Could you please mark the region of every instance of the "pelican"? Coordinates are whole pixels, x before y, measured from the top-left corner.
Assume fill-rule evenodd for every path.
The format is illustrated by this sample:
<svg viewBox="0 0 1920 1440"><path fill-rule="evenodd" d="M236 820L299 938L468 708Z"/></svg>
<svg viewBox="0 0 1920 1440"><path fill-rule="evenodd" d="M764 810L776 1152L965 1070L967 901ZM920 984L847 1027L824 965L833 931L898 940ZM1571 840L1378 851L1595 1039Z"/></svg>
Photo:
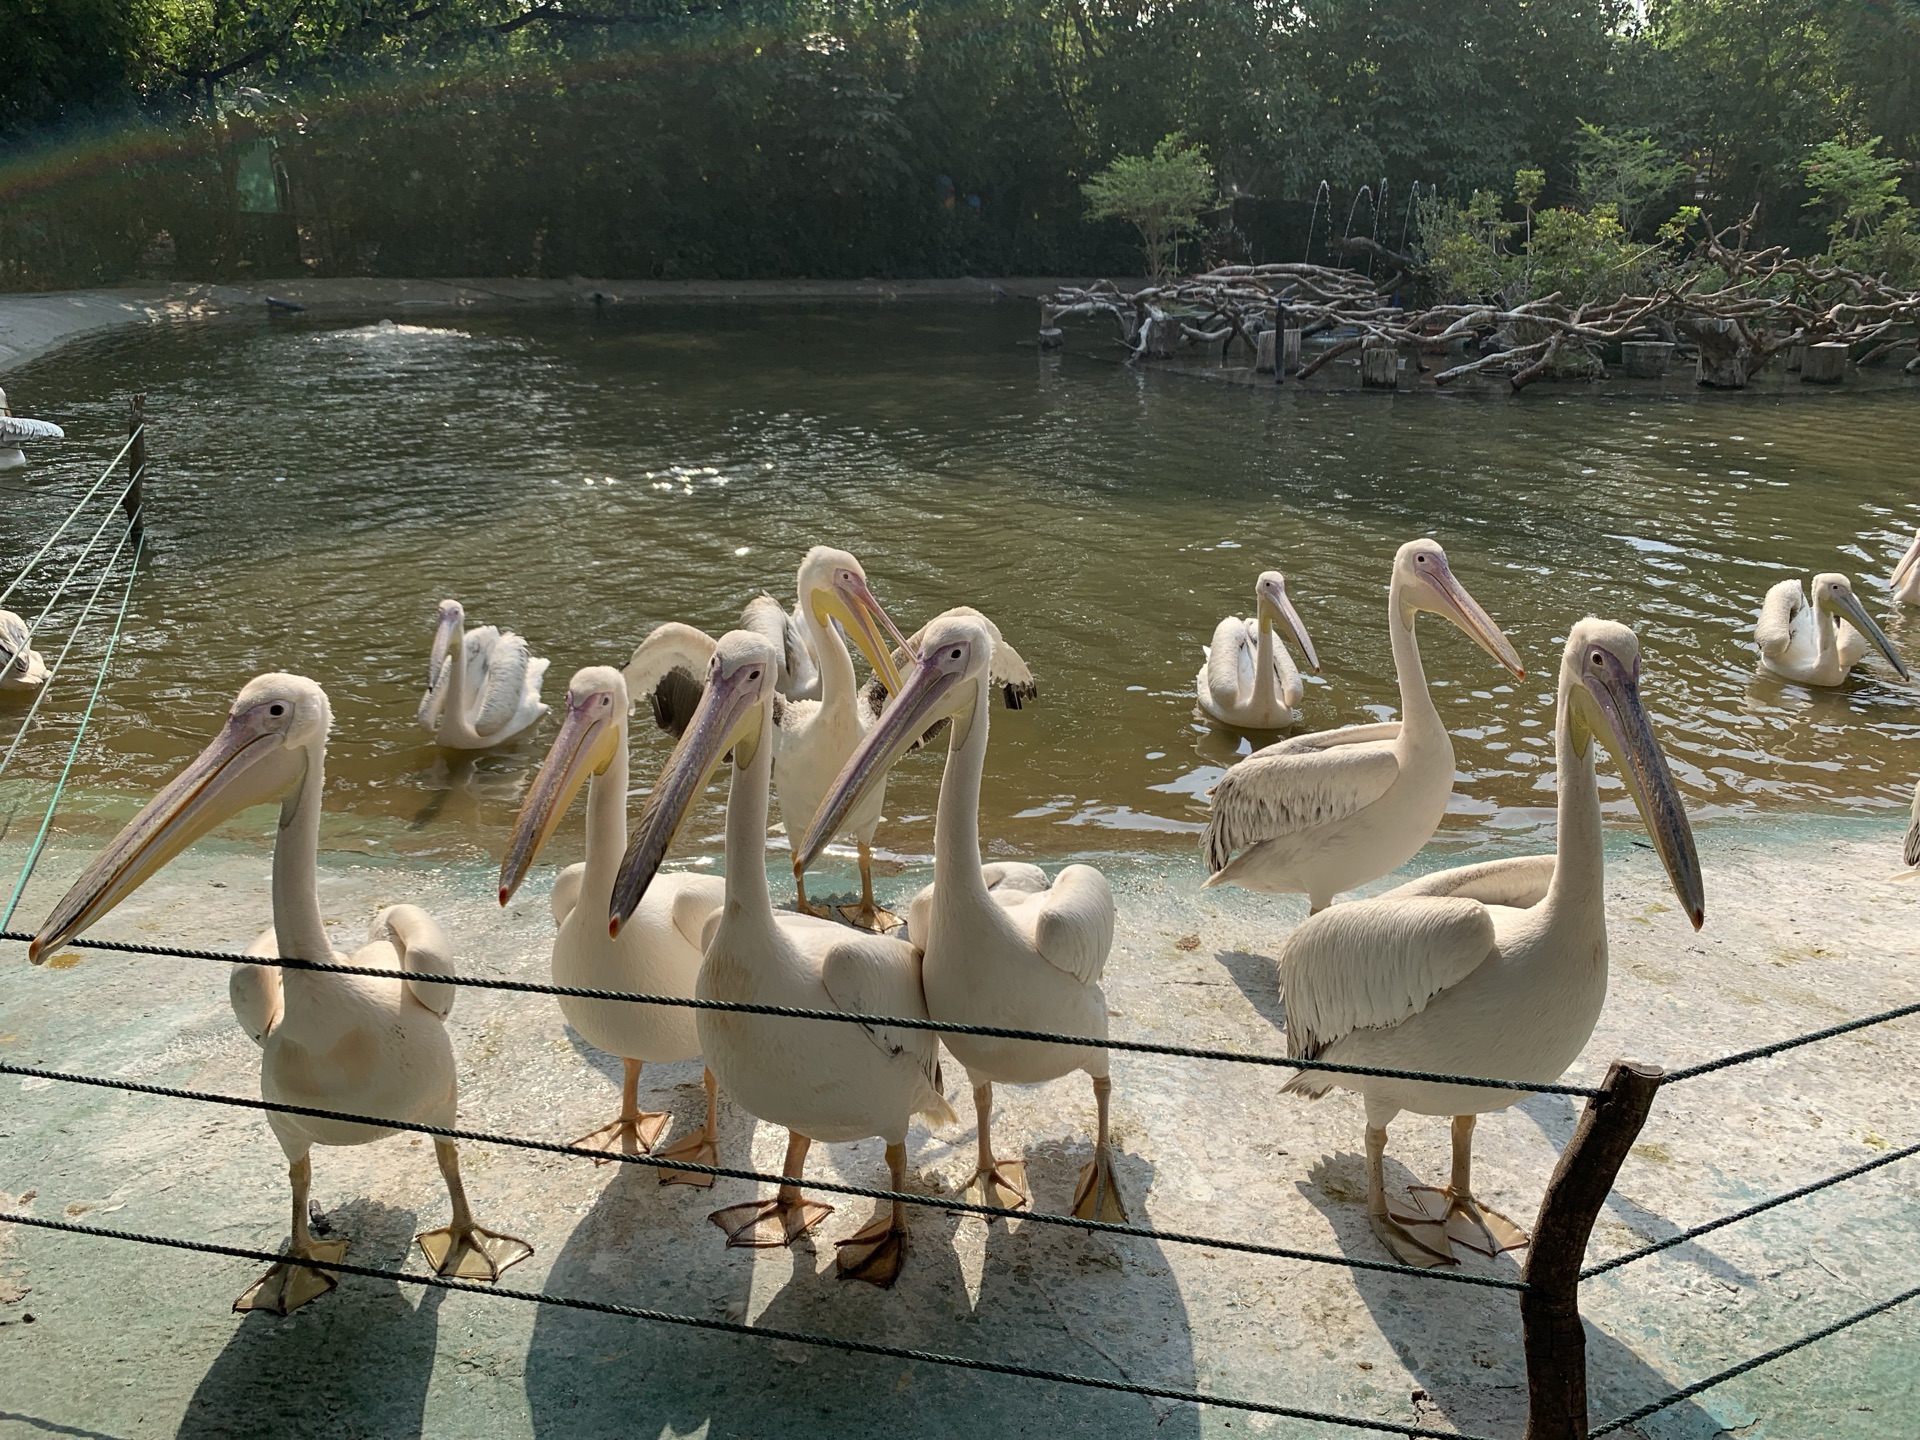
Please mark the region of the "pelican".
<svg viewBox="0 0 1920 1440"><path fill-rule="evenodd" d="M1839 686L1866 654L1869 640L1903 680L1909 678L1909 669L1882 630L1863 609L1846 575L1826 573L1813 576L1811 606L1799 580L1786 579L1769 588L1754 628L1762 668L1784 679L1814 686Z"/></svg>
<svg viewBox="0 0 1920 1440"><path fill-rule="evenodd" d="M718 877L676 874L660 878L618 937L609 936L605 921L617 868L625 851L630 694L626 673L596 665L576 671L568 687L565 718L517 819L500 871L499 900L505 906L584 783L587 787L586 860L563 871L554 883L550 902L557 926L551 969L555 985L692 997L700 963L702 927L724 899L724 884ZM558 1004L569 1023L592 1044L623 1059L622 1104L617 1118L573 1143L614 1152L653 1153L671 1118L665 1113L638 1110L638 1086L643 1063L665 1064L694 1057L701 1053L692 1010L562 996ZM663 1157L716 1165L716 1090L712 1071L706 1072L706 1126L658 1153ZM711 1186L712 1176L663 1169L660 1182ZM636 651L628 670L643 676L653 657L648 641Z"/></svg>
<svg viewBox="0 0 1920 1440"><path fill-rule="evenodd" d="M1405 543L1396 554L1389 594L1388 623L1400 694L1401 721L1351 726L1282 741L1252 753L1227 771L1213 792L1211 816L1204 839L1210 886L1229 883L1269 892L1307 892L1313 913L1329 906L1334 895L1386 874L1412 858L1436 829L1445 811L1455 771L1451 741L1428 691L1415 634L1416 617L1423 611L1442 615L1457 625L1518 679L1524 674L1517 655L1498 627L1452 574L1441 546L1429 538Z"/></svg>
<svg viewBox="0 0 1920 1440"><path fill-rule="evenodd" d="M1589 617L1571 628L1560 669L1555 737L1558 772L1558 854L1489 862L1435 873L1373 899L1349 903L1310 918L1291 933L1280 956L1289 1057L1549 1084L1557 1079L1585 1048L1608 990L1602 828L1593 743L1596 736L1612 754L1694 929L1704 918L1702 878L1689 823L1639 694L1639 642L1626 626ZM1452 1262L1451 1241L1491 1255L1527 1242L1518 1226L1475 1202L1471 1188L1471 1145L1476 1115L1501 1110L1523 1098L1522 1092L1302 1070L1284 1089L1317 1098L1336 1086L1358 1091L1365 1100L1370 1223L1402 1263L1427 1266ZM1382 1164L1388 1124L1402 1111L1453 1117L1453 1170L1447 1189L1415 1188L1412 1210L1386 1201Z"/></svg>
<svg viewBox="0 0 1920 1440"><path fill-rule="evenodd" d="M790 613L772 596L764 592L749 601L742 614L741 628L759 633L773 644L780 658L779 693L787 700L820 699L822 684L821 670L802 618L805 606L798 599Z"/></svg>
<svg viewBox="0 0 1920 1440"><path fill-rule="evenodd" d="M899 688L898 666L881 634L883 630L904 648L911 648L870 591L862 564L850 553L818 545L808 552L797 572L804 638L820 661L821 697L818 701L777 701L774 708L773 783L790 842L804 831L840 768L878 714L871 693L883 695ZM680 735L697 701L716 643L696 628L672 622L659 628L659 658L634 692L649 699L662 729ZM843 833L852 833L858 845L862 896L858 909L844 917L865 928L884 929L896 921L878 908L873 893L871 842L881 816L883 794L876 792L844 823ZM850 635L879 676L878 692L863 692L857 685L852 656L834 623ZM784 650L767 627L744 622L742 628L767 640L779 666ZM797 909L827 919L827 907L809 904L803 881L797 886ZM763 609L784 616L770 599Z"/></svg>
<svg viewBox="0 0 1920 1440"><path fill-rule="evenodd" d="M1920 605L1920 533L1915 539L1895 567L1889 580L1889 588L1898 603L1911 606Z"/></svg>
<svg viewBox="0 0 1920 1440"><path fill-rule="evenodd" d="M0 389L0 471L24 467L28 461L21 447L26 442L64 440L65 432L58 424L13 416L7 402L5 391Z"/></svg>
<svg viewBox="0 0 1920 1440"><path fill-rule="evenodd" d="M1230 616L1219 622L1196 682L1199 708L1212 719L1243 730L1282 730L1299 723L1304 683L1286 648L1276 637L1283 618L1300 644L1309 665L1318 673L1319 663L1305 625L1289 599L1281 572L1267 569L1256 580L1254 614L1246 618Z"/></svg>
<svg viewBox="0 0 1920 1440"><path fill-rule="evenodd" d="M1037 683L1026 661L1004 637L996 623L972 607L961 605L943 612L912 635L893 654L895 669L907 665L919 652L923 636L932 625L956 616L968 617L985 626L992 640L992 651L986 678L988 688L1001 696L1005 709L1019 710L1038 696ZM877 715L886 709L892 693L881 675L876 672L869 680L863 692L868 710ZM941 718L920 739L919 744L925 744L950 722Z"/></svg>
<svg viewBox="0 0 1920 1440"><path fill-rule="evenodd" d="M850 809L938 721L953 721L936 820L935 880L912 901L908 932L923 948L922 973L928 1013L941 1022L1065 1032L1105 1040L1108 1012L1100 981L1114 935L1114 903L1107 879L1091 865L1068 865L1051 881L1035 866L982 866L979 839L980 787L987 748L994 632L984 618L966 611L941 616L917 637L922 655L904 689L850 758L794 856L796 873L817 857ZM992 1084L1038 1084L1085 1069L1092 1081L1097 1113L1095 1157L1081 1170L1071 1213L1082 1218L1125 1223L1109 1142L1110 1079L1105 1048L944 1035L942 1040L967 1069L977 1114L977 1167L966 1197L974 1202L1018 1209L1029 1202L1024 1162L997 1162L990 1143Z"/></svg>
<svg viewBox="0 0 1920 1440"><path fill-rule="evenodd" d="M35 690L43 684L48 674L42 656L31 648L32 632L27 623L15 613L0 609L0 693Z"/></svg>
<svg viewBox="0 0 1920 1440"><path fill-rule="evenodd" d="M120 832L49 914L29 948L29 958L39 964L118 905L197 838L251 806L280 801L272 868L273 923L246 953L409 972L405 981L249 965L232 970L229 999L242 1026L261 1048L261 1093L266 1100L451 1128L456 1120L458 1074L445 1024L456 990L437 978L455 973L452 951L439 925L411 904L387 906L374 917L369 942L349 959L333 950L321 918L316 863L330 706L322 688L305 677L270 672L244 686L215 739ZM394 1129L269 1112L266 1117L290 1163L292 1233L288 1257L242 1295L234 1307L285 1313L333 1288L337 1278L304 1262L342 1260L347 1240L314 1240L307 1229L312 1145L360 1145L392 1135ZM489 1281L533 1251L524 1241L478 1226L467 1203L454 1143L436 1138L435 1152L453 1209L451 1225L416 1237L430 1263L442 1275Z"/></svg>
<svg viewBox="0 0 1920 1440"><path fill-rule="evenodd" d="M535 723L549 708L540 700L540 688L550 661L532 656L524 637L489 626L464 631L464 611L457 599L440 601L429 665L429 684L417 712L418 721L442 747L463 750L485 749L505 742Z"/></svg>
<svg viewBox="0 0 1920 1440"><path fill-rule="evenodd" d="M616 933L644 900L676 831L713 770L730 751L733 777L727 806L725 904L710 926L697 985L698 998L924 1020L919 951L904 941L868 934L817 917L774 912L766 879L765 838L774 746L777 652L761 635L734 630L717 641L697 710L654 788L615 883L610 922ZM882 1137L893 1191L904 1189L908 1126L915 1114L943 1124L956 1118L943 1096L937 1037L929 1031L701 1010L695 1020L706 1061L734 1101L751 1114L790 1131L782 1175L799 1181L810 1144ZM804 1199L796 1184L782 1186L774 1199L726 1208L713 1216L735 1244L766 1245L797 1239L829 1211ZM839 1248L839 1274L891 1286L903 1261L908 1229L904 1205L895 1201Z"/></svg>

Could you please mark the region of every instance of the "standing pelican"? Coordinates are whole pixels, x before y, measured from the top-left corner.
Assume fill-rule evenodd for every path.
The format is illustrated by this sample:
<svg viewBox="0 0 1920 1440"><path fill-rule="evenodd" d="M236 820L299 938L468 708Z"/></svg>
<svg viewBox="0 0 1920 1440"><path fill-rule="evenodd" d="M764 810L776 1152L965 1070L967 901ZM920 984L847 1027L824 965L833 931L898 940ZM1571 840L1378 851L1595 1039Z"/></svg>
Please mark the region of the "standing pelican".
<svg viewBox="0 0 1920 1440"><path fill-rule="evenodd" d="M270 672L243 687L216 738L122 830L47 916L28 952L39 963L117 906L192 842L244 809L278 799L280 810L272 864L272 924L247 951L250 955L408 971L407 981L249 964L232 970L229 999L242 1026L262 1049L261 1094L270 1101L451 1128L457 1119L457 1072L445 1021L457 992L436 977L454 974L452 951L437 923L410 904L385 907L374 919L369 943L349 958L334 951L325 931L317 888L316 862L330 706L322 688L304 677ZM342 1259L346 1240L314 1241L307 1230L312 1145L360 1145L397 1133L391 1128L269 1112L266 1117L289 1161L293 1222L289 1255L243 1295L234 1307L285 1313L333 1288L337 1278L304 1262ZM423 1251L440 1274L490 1281L533 1251L524 1241L479 1227L469 1210L452 1141L435 1139L436 1157L452 1203L452 1224L417 1237Z"/></svg>
<svg viewBox="0 0 1920 1440"><path fill-rule="evenodd" d="M979 838L980 789L987 749L994 634L983 616L953 612L927 625L918 637L922 655L904 689L850 758L794 856L796 873L817 857L850 809L938 721L954 722L936 818L934 882L915 897L908 932L923 949L922 971L928 1015L960 1024L1044 1030L1106 1039L1108 1012L1100 981L1114 935L1114 903L1106 877L1090 865L1068 865L1050 884L1036 866L982 867ZM993 1083L1038 1084L1084 1069L1092 1080L1097 1112L1095 1156L1081 1171L1071 1213L1082 1218L1125 1223L1108 1141L1110 1082L1105 1048L1002 1040L953 1034L941 1038L969 1072L977 1115L977 1168L966 1198L976 1203L1015 1208L1029 1203L1024 1162L997 1163L989 1139Z"/></svg>
<svg viewBox="0 0 1920 1440"><path fill-rule="evenodd" d="M429 663L429 684L417 712L417 719L439 744L449 749L478 750L504 743L537 721L548 709L538 693L550 661L532 656L524 637L489 626L464 631L464 611L459 601L450 599L440 602Z"/></svg>
<svg viewBox="0 0 1920 1440"><path fill-rule="evenodd" d="M586 860L563 871L553 885L551 904L557 928L551 971L555 985L692 998L700 964L702 928L725 897L721 878L680 873L660 878L617 937L609 935L605 919L626 841L629 689L625 673L598 665L578 670L568 688L565 719L517 819L500 872L499 901L505 906L584 783L587 787ZM652 1153L671 1117L638 1109L638 1086L643 1062L672 1063L700 1054L693 1010L561 996L560 1009L574 1029L599 1048L622 1058L624 1071L620 1114L576 1143L614 1152ZM706 1072L706 1126L659 1153L664 1157L714 1165L717 1092L712 1071ZM650 690L647 673L661 647L650 639L637 649L627 671ZM711 1185L712 1176L663 1169L660 1182Z"/></svg>
<svg viewBox="0 0 1920 1440"><path fill-rule="evenodd" d="M1863 609L1845 575L1828 573L1813 576L1811 606L1798 579L1784 580L1769 588L1753 630L1763 668L1781 678L1813 686L1843 685L1853 667L1866 655L1869 640L1903 680L1909 678L1909 669L1882 630Z"/></svg>
<svg viewBox="0 0 1920 1440"><path fill-rule="evenodd" d="M643 901L677 830L714 769L731 752L732 782L727 806L725 902L706 944L696 990L700 999L925 1019L919 954L911 945L806 915L774 914L766 878L765 839L775 733L777 652L758 634L734 630L717 642L697 709L647 802L615 885L610 923L616 932ZM812 1141L845 1142L877 1135L884 1140L892 1190L904 1189L907 1129L914 1114L942 1123L956 1118L942 1095L938 1039L927 1031L702 1009L696 1023L706 1060L737 1105L791 1133L782 1175L798 1180ZM729 1207L712 1217L729 1233L729 1244L776 1244L794 1239L822 1219L827 1209L803 1200L797 1185L782 1186L774 1200ZM839 1248L840 1274L889 1286L900 1271L908 1229L904 1205L896 1201Z"/></svg>
<svg viewBox="0 0 1920 1440"><path fill-rule="evenodd" d="M1903 605L1920 606L1920 533L1915 538L1894 568L1889 581L1889 587L1895 600Z"/></svg>
<svg viewBox="0 0 1920 1440"><path fill-rule="evenodd" d="M0 471L20 468L26 465L27 459L21 447L24 443L48 440L63 440L66 434L59 425L43 421L14 417L8 406L5 390L0 390Z"/></svg>
<svg viewBox="0 0 1920 1440"><path fill-rule="evenodd" d="M1245 618L1230 616L1220 621L1195 682L1199 707L1212 719L1243 730L1278 730L1299 724L1304 683L1277 631L1283 619L1301 646L1308 664L1318 673L1319 664L1307 630L1287 594L1283 575L1278 570L1263 571L1255 585L1255 614Z"/></svg>
<svg viewBox="0 0 1920 1440"><path fill-rule="evenodd" d="M1445 811L1455 772L1451 741L1427 687L1415 633L1416 618L1422 610L1447 617L1518 678L1525 672L1505 636L1452 574L1443 549L1429 538L1404 544L1396 554L1389 594L1388 623L1400 695L1401 721L1347 727L1283 741L1254 752L1230 768L1213 791L1211 816L1204 839L1210 885L1232 883L1267 892L1307 892L1314 913L1330 904L1334 895L1386 874L1413 857L1436 829Z"/></svg>
<svg viewBox="0 0 1920 1440"><path fill-rule="evenodd" d="M1280 956L1289 1057L1539 1083L1556 1081L1584 1048L1600 1015L1608 984L1602 829L1593 740L1611 750L1692 926L1704 921L1702 878L1688 820L1639 695L1639 646L1631 629L1589 617L1571 628L1560 669L1555 733L1558 776L1558 854L1484 863L1435 873L1373 899L1345 904L1310 918L1291 933ZM1336 1086L1359 1091L1365 1099L1370 1223L1402 1263L1432 1266L1452 1261L1451 1240L1490 1255L1526 1243L1517 1226L1477 1204L1471 1193L1471 1141L1477 1115L1507 1108L1522 1092L1302 1070L1285 1089L1317 1098ZM1388 1204L1382 1175L1387 1126L1400 1111L1453 1116L1453 1174L1446 1190L1415 1189L1413 1210Z"/></svg>
<svg viewBox="0 0 1920 1440"><path fill-rule="evenodd" d="M29 625L15 613L0 609L0 693L38 689L46 680L47 670L41 655L31 648L32 634Z"/></svg>

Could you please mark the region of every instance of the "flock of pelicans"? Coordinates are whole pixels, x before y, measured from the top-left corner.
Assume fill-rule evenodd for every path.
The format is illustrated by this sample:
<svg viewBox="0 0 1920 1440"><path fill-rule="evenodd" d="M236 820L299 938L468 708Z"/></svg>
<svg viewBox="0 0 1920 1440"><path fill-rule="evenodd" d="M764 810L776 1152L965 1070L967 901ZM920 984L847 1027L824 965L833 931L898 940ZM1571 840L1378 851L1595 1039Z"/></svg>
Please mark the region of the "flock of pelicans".
<svg viewBox="0 0 1920 1440"><path fill-rule="evenodd" d="M763 595L718 640L678 622L656 628L622 668L590 665L571 677L557 735L526 795L500 867L499 900L506 904L585 787L586 857L554 880L552 976L557 985L1107 1038L1101 979L1116 930L1112 891L1096 867L981 862L979 795L995 700L1015 709L1035 692L1027 666L986 616L963 605L902 636L851 553L819 546L800 565L793 609ZM1240 759L1217 784L1204 843L1212 884L1308 895L1312 910L1279 951L1288 1055L1303 1060L1544 1084L1558 1079L1591 1038L1608 988L1598 750L1611 754L1693 927L1703 923L1704 891L1690 826L1639 692L1639 643L1627 626L1587 617L1569 629L1557 682L1558 852L1437 871L1370 900L1331 902L1411 860L1439 825L1455 775L1451 741L1427 688L1415 624L1423 612L1450 621L1518 678L1521 660L1430 539L1413 539L1394 555L1386 608L1402 718L1286 739ZM276 672L248 683L213 741L120 832L44 919L29 953L39 963L104 916L197 838L247 807L278 801L270 927L247 953L406 972L404 981L256 964L232 972L232 1008L262 1052L261 1091L267 1100L440 1126L456 1123L456 1065L444 1021L455 999L453 946L426 912L406 904L384 908L351 961L335 953L323 926L315 875L330 704L313 680ZM782 1175L799 1180L810 1144L883 1139L892 1190L904 1190L909 1121L956 1122L942 1085L941 1044L967 1070L976 1118L978 1164L966 1198L1015 1210L1031 1203L1024 1164L994 1150L992 1087L1088 1075L1096 1112L1092 1158L1080 1172L1071 1214L1105 1222L1127 1218L1109 1141L1110 1076L1105 1048L562 996L566 1021L625 1065L619 1113L580 1145L713 1166L717 1093L790 1134ZM1371 1226L1395 1258L1420 1267L1454 1263L1456 1245L1491 1255L1526 1243L1521 1229L1474 1199L1470 1155L1476 1117L1520 1100L1520 1092L1305 1068L1285 1088L1312 1097L1342 1086L1364 1097ZM450 600L440 606L418 721L444 746L499 745L539 720L545 662L516 634L474 627ZM1238 728L1274 729L1298 722L1302 686L1279 627L1317 669L1312 643L1276 571L1259 577L1253 617L1222 620L1195 685L1204 712ZM1836 684L1872 643L1903 676L1906 669L1840 575L1773 589L1756 627L1763 665L1807 684ZM947 752L936 817L934 877L898 920L875 902L870 853L890 768L946 730ZM365 1144L393 1130L274 1112L267 1117L291 1164L291 1250L235 1306L285 1312L331 1289L346 1241L314 1238L307 1225L311 1146ZM491 1280L532 1249L474 1220L451 1141L435 1140L453 1219L418 1240L439 1273ZM1452 1117L1453 1167L1448 1185L1388 1196L1381 1169L1388 1125L1401 1112ZM829 1213L795 1185L713 1214L731 1246L791 1244ZM662 870L684 820L719 769L730 769L723 876ZM669 1116L640 1109L641 1067L705 1059L706 1123L664 1146ZM904 1263L908 1213L895 1201L838 1248L838 1273L888 1286ZM628 832L629 712L640 704L678 741ZM834 912L806 898L805 872L836 837L858 848L861 900ZM769 806L776 796L791 844L794 908L776 908L766 869ZM43 672L12 617L0 614L6 685L35 685ZM1920 538L1894 575L1895 591L1920 601ZM699 1170L663 1170L661 1184L712 1185ZM872 669L862 687L848 641Z"/></svg>

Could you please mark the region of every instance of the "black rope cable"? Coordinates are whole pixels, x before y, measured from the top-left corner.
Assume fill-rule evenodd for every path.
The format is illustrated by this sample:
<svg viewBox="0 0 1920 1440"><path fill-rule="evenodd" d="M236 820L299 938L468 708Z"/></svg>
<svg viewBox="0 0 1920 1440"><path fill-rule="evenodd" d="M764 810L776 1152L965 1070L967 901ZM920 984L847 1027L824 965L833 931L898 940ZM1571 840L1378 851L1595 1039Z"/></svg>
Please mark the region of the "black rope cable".
<svg viewBox="0 0 1920 1440"><path fill-rule="evenodd" d="M1107 1039L1031 1030L854 1013L567 986L494 977L452 975L119 942L74 939L66 942L71 947L272 967L533 994L773 1016L1057 1044L1270 1067L1593 1098L1600 1092L1594 1087L1518 1081L1181 1046L1144 1041ZM24 932L0 931L0 941L26 943L35 937Z"/></svg>
<svg viewBox="0 0 1920 1440"><path fill-rule="evenodd" d="M1582 1282L1698 1238L1704 1235L1797 1200L1920 1153L1920 1144L1915 1144L1758 1203L1742 1210L1696 1226L1638 1249L1588 1267L1581 1271L1579 1278Z"/></svg>
<svg viewBox="0 0 1920 1440"><path fill-rule="evenodd" d="M1502 1277L1443 1271L1268 1245L1027 1210L1018 1210L920 1194L634 1154L604 1152L566 1143L385 1118L253 1098L198 1091L0 1062L0 1074L75 1084L159 1097L371 1126L465 1142L493 1144L538 1152L779 1185L798 1185L811 1190L888 1202L894 1201L958 1213L1026 1221L1112 1235L1397 1274L1512 1291L1526 1290L1525 1282Z"/></svg>
<svg viewBox="0 0 1920 1440"><path fill-rule="evenodd" d="M797 1343L815 1347L1172 1401L1242 1411L1429 1440L1486 1440L1480 1437L1398 1423L1139 1383L812 1333L709 1318L446 1277L329 1260L312 1268L331 1272L743 1336ZM0 1211L0 1224L13 1223L59 1232L275 1264L288 1258L279 1253L82 1224Z"/></svg>
<svg viewBox="0 0 1920 1440"><path fill-rule="evenodd" d="M1681 1389L1592 1429L1589 1433L1593 1440L1639 1422L1662 1410L1746 1373L1762 1367L1805 1347L1920 1297L1920 1285L1799 1338Z"/></svg>
<svg viewBox="0 0 1920 1440"><path fill-rule="evenodd" d="M1894 1020L1920 1014L1920 1003L1914 1003L1800 1036L1794 1037L1667 1073L1660 1082L1664 1085L1693 1078L1775 1055L1798 1047L1823 1041Z"/></svg>

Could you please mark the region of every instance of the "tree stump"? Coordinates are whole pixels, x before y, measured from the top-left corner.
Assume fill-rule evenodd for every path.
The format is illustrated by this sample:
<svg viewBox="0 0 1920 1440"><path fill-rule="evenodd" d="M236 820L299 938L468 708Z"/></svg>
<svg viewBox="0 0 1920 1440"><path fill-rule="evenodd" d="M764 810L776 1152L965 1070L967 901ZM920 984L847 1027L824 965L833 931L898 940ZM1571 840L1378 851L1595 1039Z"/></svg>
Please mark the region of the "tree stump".
<svg viewBox="0 0 1920 1440"><path fill-rule="evenodd" d="M1746 388L1751 374L1757 363L1754 348L1748 336L1734 320L1701 318L1686 322L1684 328L1698 344L1696 379L1698 385L1714 388Z"/></svg>
<svg viewBox="0 0 1920 1440"><path fill-rule="evenodd" d="M1258 373L1272 373L1274 369L1275 342L1280 332L1269 329L1259 333L1257 340L1258 347L1255 368ZM1290 374L1299 370L1302 330L1295 328L1285 330L1284 359L1286 368L1283 373Z"/></svg>
<svg viewBox="0 0 1920 1440"><path fill-rule="evenodd" d="M1039 348L1043 350L1056 350L1062 348L1064 343L1062 329L1056 326L1043 326L1038 333Z"/></svg>
<svg viewBox="0 0 1920 1440"><path fill-rule="evenodd" d="M1670 365L1675 347L1673 343L1662 341L1626 341L1621 344L1621 363L1623 372L1628 378L1645 379L1659 379L1665 375Z"/></svg>
<svg viewBox="0 0 1920 1440"><path fill-rule="evenodd" d="M1284 333L1283 361L1286 375L1297 372L1300 367L1303 332L1300 328L1287 328Z"/></svg>
<svg viewBox="0 0 1920 1440"><path fill-rule="evenodd" d="M1361 351L1361 383L1364 388L1397 389L1399 385L1399 370L1400 358L1398 350L1391 342L1369 340Z"/></svg>
<svg viewBox="0 0 1920 1440"><path fill-rule="evenodd" d="M1177 316L1150 314L1142 326L1140 355L1144 358L1165 359L1172 357L1176 346L1182 338L1181 321Z"/></svg>
<svg viewBox="0 0 1920 1440"><path fill-rule="evenodd" d="M1844 378L1848 360L1849 346L1839 343L1821 343L1807 346L1800 377L1805 383L1838 384Z"/></svg>

